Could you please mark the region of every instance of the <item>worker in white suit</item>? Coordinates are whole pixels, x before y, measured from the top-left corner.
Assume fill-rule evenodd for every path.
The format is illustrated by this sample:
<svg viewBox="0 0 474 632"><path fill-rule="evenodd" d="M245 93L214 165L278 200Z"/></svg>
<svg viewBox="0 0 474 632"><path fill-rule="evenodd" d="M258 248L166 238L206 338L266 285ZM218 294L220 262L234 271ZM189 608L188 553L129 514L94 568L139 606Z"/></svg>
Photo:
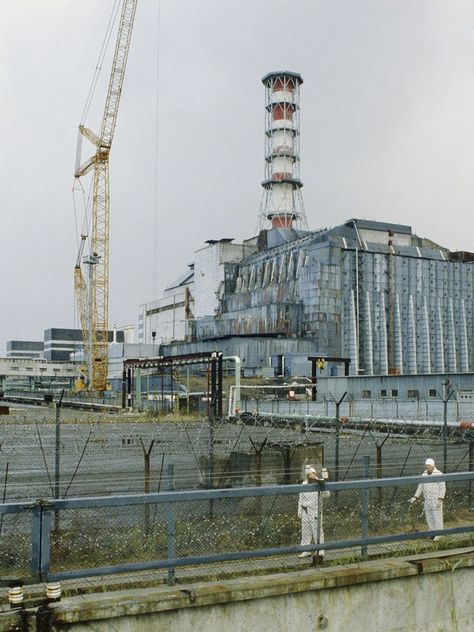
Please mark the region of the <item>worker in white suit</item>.
<svg viewBox="0 0 474 632"><path fill-rule="evenodd" d="M409 502L413 504L423 496L424 502L424 508L427 525L430 530L443 530L443 503L446 492L446 486L444 481L435 482L431 479L434 482L424 482L419 484L414 495ZM425 470L422 475L424 477L430 477L442 474L442 472L436 468L434 459L428 458L425 462ZM436 536L432 540L438 541L440 536Z"/></svg>
<svg viewBox="0 0 474 632"><path fill-rule="evenodd" d="M324 535L322 519L322 498L329 496L329 491L322 491L312 486L312 490L303 492L299 494L298 507L298 516L301 520L301 545L309 545L313 542L319 544L324 542ZM307 467L306 472L306 479L303 484L322 482L325 478L318 478L316 470L312 467ZM311 551L305 551L298 555L299 559L313 555ZM315 553L321 562L325 552L322 549Z"/></svg>

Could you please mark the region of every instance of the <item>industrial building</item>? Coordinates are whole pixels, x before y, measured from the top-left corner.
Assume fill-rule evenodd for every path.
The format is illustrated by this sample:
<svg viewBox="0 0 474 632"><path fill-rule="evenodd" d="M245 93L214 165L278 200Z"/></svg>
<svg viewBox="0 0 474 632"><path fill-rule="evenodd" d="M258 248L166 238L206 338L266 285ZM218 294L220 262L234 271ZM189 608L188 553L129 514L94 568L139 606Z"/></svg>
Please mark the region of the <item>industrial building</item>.
<svg viewBox="0 0 474 632"><path fill-rule="evenodd" d="M45 359L53 361L66 361L79 359L83 346L83 338L81 330L75 329L51 328L44 331L44 355ZM112 330L108 332L108 339L109 343L115 342L124 342L124 330Z"/></svg>
<svg viewBox="0 0 474 632"><path fill-rule="evenodd" d="M23 341L15 340L7 341L6 348L6 358L42 358L54 362L67 362L81 359L83 346L83 338L82 331L78 329L62 328L49 328L44 331L44 341ZM115 342L120 343L133 343L133 327L124 327L122 328L115 328L108 332L108 337L109 343Z"/></svg>
<svg viewBox="0 0 474 632"><path fill-rule="evenodd" d="M466 373L474 371L474 253L450 250L414 233L411 226L352 218L332 228L308 231L301 193L302 184L299 174L299 91L303 80L297 73L282 71L264 76L266 121L265 138L266 174L262 184L264 191L260 213L262 228L257 236L238 245L228 238L208 241L206 247L197 251L187 271L167 288L162 299L141 306L139 320L139 341L148 343L155 339L163 356L218 349L226 355L240 355L245 374L310 375L311 368L307 355L350 359L349 374L367 376ZM321 375L342 375L343 367L339 362L328 362Z"/></svg>
<svg viewBox="0 0 474 632"><path fill-rule="evenodd" d="M7 341L6 350L6 358L39 358L43 357L44 343L40 341L38 341L10 340L12 341Z"/></svg>

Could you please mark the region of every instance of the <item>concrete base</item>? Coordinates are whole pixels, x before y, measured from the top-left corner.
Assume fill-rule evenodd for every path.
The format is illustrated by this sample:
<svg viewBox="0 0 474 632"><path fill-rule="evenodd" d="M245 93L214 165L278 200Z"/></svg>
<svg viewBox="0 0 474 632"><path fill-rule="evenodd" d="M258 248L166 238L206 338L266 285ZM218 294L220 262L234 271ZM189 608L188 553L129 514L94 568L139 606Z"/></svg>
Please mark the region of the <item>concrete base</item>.
<svg viewBox="0 0 474 632"><path fill-rule="evenodd" d="M200 630L242 632L268 630L274 632L326 630L332 632L347 630L370 632L471 632L474 628L474 601L471 597L474 575L474 548L451 551L294 572L211 582L123 590L113 593L91 594L67 598L50 606L49 629L53 631L88 632L131 632L181 632L189 630Z"/></svg>

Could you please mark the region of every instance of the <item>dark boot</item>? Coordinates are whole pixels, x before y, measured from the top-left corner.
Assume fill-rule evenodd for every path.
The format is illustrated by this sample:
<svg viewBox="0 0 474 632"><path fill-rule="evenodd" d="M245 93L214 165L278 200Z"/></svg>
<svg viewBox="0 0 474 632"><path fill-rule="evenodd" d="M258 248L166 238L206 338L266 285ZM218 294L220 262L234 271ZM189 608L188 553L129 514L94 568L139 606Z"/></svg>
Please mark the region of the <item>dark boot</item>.
<svg viewBox="0 0 474 632"><path fill-rule="evenodd" d="M324 555L321 555L317 553L314 556L313 554L312 562L312 566L322 566L324 562Z"/></svg>

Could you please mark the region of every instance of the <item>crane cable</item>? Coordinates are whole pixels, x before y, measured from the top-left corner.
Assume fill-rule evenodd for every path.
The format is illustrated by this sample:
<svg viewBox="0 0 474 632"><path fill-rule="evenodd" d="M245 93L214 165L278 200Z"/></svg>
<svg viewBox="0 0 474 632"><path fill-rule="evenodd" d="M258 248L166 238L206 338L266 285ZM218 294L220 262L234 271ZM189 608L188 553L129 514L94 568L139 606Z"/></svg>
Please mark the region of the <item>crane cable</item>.
<svg viewBox="0 0 474 632"><path fill-rule="evenodd" d="M89 184L89 191L86 200L86 194L80 178L75 178L72 192L74 215L74 219L76 235L76 243L77 249L79 252L80 244L80 236L87 235L89 249L90 247L90 225L92 217L90 211L92 199L92 191L93 181L91 180ZM81 231L78 230L78 216L75 193L75 192L80 190L82 194L83 220L82 223Z"/></svg>
<svg viewBox="0 0 474 632"><path fill-rule="evenodd" d="M81 124L83 124L87 116L95 91L100 73L102 69L102 64L104 60L118 13L118 11L120 0L115 0L101 47L98 59L84 107L81 119Z"/></svg>

